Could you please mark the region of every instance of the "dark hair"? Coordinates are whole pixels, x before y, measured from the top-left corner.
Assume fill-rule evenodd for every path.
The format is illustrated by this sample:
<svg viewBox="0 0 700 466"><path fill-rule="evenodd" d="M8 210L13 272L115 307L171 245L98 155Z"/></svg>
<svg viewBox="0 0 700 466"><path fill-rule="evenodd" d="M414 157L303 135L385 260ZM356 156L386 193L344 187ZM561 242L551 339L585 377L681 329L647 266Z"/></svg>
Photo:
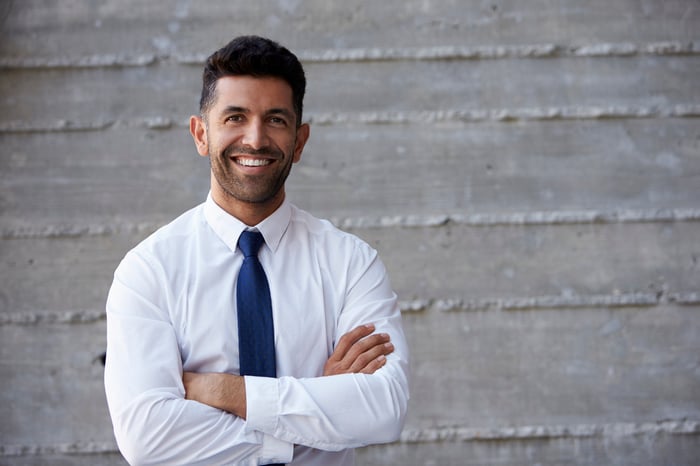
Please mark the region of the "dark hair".
<svg viewBox="0 0 700 466"><path fill-rule="evenodd" d="M219 78L231 76L278 77L284 80L291 86L294 110L297 116L297 125L301 124L306 81L303 68L297 57L286 48L271 40L256 36L241 36L234 39L225 46L208 57L203 72L203 84L200 102L200 113L204 115L215 99L216 83Z"/></svg>

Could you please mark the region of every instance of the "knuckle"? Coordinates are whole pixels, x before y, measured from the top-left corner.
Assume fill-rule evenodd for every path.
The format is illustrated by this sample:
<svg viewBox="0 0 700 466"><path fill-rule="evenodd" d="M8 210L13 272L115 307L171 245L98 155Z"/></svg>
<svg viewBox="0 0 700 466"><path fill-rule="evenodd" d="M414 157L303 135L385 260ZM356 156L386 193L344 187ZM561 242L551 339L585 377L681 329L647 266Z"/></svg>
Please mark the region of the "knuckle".
<svg viewBox="0 0 700 466"><path fill-rule="evenodd" d="M357 360L358 364L363 367L371 363L374 358L372 354L363 353Z"/></svg>

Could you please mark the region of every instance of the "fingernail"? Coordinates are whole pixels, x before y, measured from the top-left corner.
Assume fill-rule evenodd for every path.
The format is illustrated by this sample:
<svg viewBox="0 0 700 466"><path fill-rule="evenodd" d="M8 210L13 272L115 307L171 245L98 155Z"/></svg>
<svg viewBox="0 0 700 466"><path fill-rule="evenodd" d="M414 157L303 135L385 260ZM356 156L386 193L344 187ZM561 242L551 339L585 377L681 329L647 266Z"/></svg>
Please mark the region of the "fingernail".
<svg viewBox="0 0 700 466"><path fill-rule="evenodd" d="M374 324L366 324L365 327L370 330L374 330L375 327Z"/></svg>
<svg viewBox="0 0 700 466"><path fill-rule="evenodd" d="M392 343L387 343L383 345L385 346L384 347L388 349L393 349L394 347Z"/></svg>

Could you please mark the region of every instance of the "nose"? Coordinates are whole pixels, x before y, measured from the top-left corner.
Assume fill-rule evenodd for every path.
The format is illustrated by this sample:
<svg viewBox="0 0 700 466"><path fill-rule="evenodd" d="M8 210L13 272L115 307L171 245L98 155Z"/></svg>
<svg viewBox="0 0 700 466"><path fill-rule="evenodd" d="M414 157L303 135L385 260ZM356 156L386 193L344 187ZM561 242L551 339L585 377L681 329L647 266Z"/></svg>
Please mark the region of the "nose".
<svg viewBox="0 0 700 466"><path fill-rule="evenodd" d="M249 121L249 124L244 128L244 132L241 143L253 149L259 149L265 147L267 143L267 136L263 122L256 119Z"/></svg>

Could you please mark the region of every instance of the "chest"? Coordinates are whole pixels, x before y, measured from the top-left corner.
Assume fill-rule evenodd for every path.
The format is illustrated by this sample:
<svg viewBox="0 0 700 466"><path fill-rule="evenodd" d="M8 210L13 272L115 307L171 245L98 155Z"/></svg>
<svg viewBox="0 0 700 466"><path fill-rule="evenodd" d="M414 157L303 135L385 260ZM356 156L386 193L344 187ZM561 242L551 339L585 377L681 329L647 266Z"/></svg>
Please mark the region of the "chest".
<svg viewBox="0 0 700 466"><path fill-rule="evenodd" d="M332 350L338 316L342 307L343 293L339 291L332 272L312 261L289 260L273 266L262 260L269 284L272 304L278 376L313 377L321 374L325 363ZM171 315L177 335L184 369L190 371L239 373L238 333L236 295L237 278L240 262L231 259L230 263L201 268L181 278L181 288L173 293L177 298L172 305Z"/></svg>

